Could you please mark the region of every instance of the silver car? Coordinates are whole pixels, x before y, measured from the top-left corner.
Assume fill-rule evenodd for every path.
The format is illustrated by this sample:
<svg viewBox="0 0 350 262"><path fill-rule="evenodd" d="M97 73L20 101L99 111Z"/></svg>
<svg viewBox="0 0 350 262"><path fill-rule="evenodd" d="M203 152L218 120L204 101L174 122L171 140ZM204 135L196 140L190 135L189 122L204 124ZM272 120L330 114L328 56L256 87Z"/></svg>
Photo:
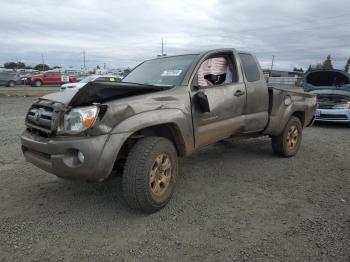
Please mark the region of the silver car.
<svg viewBox="0 0 350 262"><path fill-rule="evenodd" d="M0 72L0 85L5 86L11 87L15 87L16 85L16 84L20 83L20 78L18 74L19 73L14 72L4 71L2 72Z"/></svg>
<svg viewBox="0 0 350 262"><path fill-rule="evenodd" d="M318 101L318 107L316 111L315 119L316 121L333 122L339 122L350 123L350 75L344 71L338 70L318 70L309 72L305 75L304 84L304 90L317 95Z"/></svg>
<svg viewBox="0 0 350 262"><path fill-rule="evenodd" d="M120 81L121 78L119 76L113 75L91 75L84 78L78 82L74 83L67 83L62 85L60 89L62 91L73 88L80 88L87 84L87 83L96 81L99 82L116 82Z"/></svg>

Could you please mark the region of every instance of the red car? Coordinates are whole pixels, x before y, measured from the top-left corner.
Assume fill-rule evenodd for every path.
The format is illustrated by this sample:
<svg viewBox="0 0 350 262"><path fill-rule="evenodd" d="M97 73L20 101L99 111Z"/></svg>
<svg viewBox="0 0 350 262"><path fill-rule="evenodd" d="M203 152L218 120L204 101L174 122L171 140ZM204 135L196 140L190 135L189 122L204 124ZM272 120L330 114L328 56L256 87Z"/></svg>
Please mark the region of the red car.
<svg viewBox="0 0 350 262"><path fill-rule="evenodd" d="M46 72L42 74L34 75L29 79L27 79L28 84L32 85L33 86L39 87L43 85L61 85L65 83L71 82L72 83L77 82L77 78L74 76L69 76L62 74L59 72Z"/></svg>

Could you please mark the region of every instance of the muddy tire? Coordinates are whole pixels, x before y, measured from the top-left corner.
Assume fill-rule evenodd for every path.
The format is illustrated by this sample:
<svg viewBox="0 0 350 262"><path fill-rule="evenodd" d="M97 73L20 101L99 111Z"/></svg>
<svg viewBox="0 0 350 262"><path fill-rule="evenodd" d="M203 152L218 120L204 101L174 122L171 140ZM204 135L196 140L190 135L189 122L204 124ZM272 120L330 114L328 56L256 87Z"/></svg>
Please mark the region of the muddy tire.
<svg viewBox="0 0 350 262"><path fill-rule="evenodd" d="M295 155L298 151L301 143L302 137L302 125L300 119L296 117L291 117L287 124L286 125L282 133L278 136L276 136L272 137L272 147L274 152L278 155L284 157L291 157Z"/></svg>
<svg viewBox="0 0 350 262"><path fill-rule="evenodd" d="M132 148L129 154L124 167L122 182L122 189L124 198L128 205L133 209L140 210L144 212L151 213L155 212L164 207L169 201L174 193L178 168L177 152L173 144L170 140L160 137L147 137L139 140Z"/></svg>

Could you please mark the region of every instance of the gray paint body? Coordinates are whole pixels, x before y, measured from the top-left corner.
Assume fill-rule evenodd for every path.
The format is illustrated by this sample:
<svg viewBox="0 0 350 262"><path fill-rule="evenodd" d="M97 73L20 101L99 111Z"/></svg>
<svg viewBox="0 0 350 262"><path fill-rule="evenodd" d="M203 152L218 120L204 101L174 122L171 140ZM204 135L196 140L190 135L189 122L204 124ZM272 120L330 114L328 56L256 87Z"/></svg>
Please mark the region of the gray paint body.
<svg viewBox="0 0 350 262"><path fill-rule="evenodd" d="M195 149L238 134L253 135L279 135L293 113L298 112L303 116L303 125L306 126L312 123L316 106L316 99L314 95L301 92L296 92L275 88L268 88L260 68L260 80L252 83L247 82L244 76L237 51L233 49L221 49L206 52L199 54L188 71L181 85L170 89L108 101L103 103L108 109L104 116L95 123L93 127L80 136L74 136L58 135L46 138L41 137L27 130L23 133L21 138L24 154L27 160L41 168L58 176L68 178L80 178L88 180L102 180L108 177L111 172L116 159L125 142L129 139L140 134L140 130L150 129L162 126L169 127L176 135L174 141L180 156L186 156L192 153ZM238 72L238 81L235 83L197 90L192 84L196 72L202 61L209 57L222 54L232 56ZM43 97L43 101L57 101L61 103L63 112L70 109L69 100L66 92L62 92ZM195 102L195 96L200 90L207 95L211 111L207 113L201 113ZM85 157L84 163L76 163L74 154L77 150L81 151ZM234 95L237 90L243 91L244 95L238 97ZM286 98L290 99L291 103L286 105ZM85 86L79 92L83 94ZM71 98L76 94L72 91Z"/></svg>

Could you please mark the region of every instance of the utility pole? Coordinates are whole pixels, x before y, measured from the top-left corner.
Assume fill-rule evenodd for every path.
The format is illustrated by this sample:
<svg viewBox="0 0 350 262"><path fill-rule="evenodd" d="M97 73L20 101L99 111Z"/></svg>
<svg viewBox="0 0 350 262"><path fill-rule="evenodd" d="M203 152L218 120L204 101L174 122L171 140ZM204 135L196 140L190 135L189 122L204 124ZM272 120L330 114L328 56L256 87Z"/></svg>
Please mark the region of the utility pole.
<svg viewBox="0 0 350 262"><path fill-rule="evenodd" d="M270 76L272 76L272 72L274 63L275 56L273 54L272 59L270 72Z"/></svg>
<svg viewBox="0 0 350 262"><path fill-rule="evenodd" d="M85 52L85 50L83 50L83 67L85 71L86 65Z"/></svg>
<svg viewBox="0 0 350 262"><path fill-rule="evenodd" d="M42 52L41 56L42 60L42 71L44 71L44 63L45 65L44 56Z"/></svg>
<svg viewBox="0 0 350 262"><path fill-rule="evenodd" d="M162 37L162 40L161 53L162 58L164 55L164 46L163 39Z"/></svg>

